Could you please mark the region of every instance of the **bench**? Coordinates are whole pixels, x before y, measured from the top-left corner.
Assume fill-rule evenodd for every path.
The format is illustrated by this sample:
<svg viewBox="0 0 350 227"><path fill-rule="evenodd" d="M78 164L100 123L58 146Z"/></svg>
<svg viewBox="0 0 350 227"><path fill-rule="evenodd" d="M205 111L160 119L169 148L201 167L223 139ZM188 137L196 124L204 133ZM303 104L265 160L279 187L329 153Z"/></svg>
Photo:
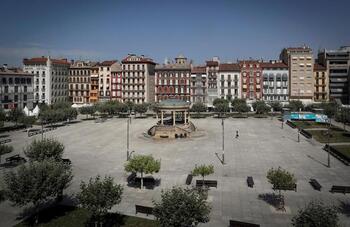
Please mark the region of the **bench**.
<svg viewBox="0 0 350 227"><path fill-rule="evenodd" d="M233 227L260 227L260 225L251 223L244 222L232 220L230 220L230 225L228 226Z"/></svg>
<svg viewBox="0 0 350 227"><path fill-rule="evenodd" d="M1 141L0 140L0 144L4 144L8 143L12 141L11 139L6 139Z"/></svg>
<svg viewBox="0 0 350 227"><path fill-rule="evenodd" d="M310 179L309 183L311 184L314 189L320 191L322 187L316 179Z"/></svg>
<svg viewBox="0 0 350 227"><path fill-rule="evenodd" d="M213 187L217 188L217 181L215 180L204 180L204 185L203 184L203 180L196 180L196 187L202 187L204 186L208 187Z"/></svg>
<svg viewBox="0 0 350 227"><path fill-rule="evenodd" d="M143 180L143 186L154 186L156 182L154 178L152 177L144 177ZM141 184L141 178L139 177L135 177L134 179L134 183L139 184Z"/></svg>
<svg viewBox="0 0 350 227"><path fill-rule="evenodd" d="M139 213L143 213L147 215L148 216L149 214L153 214L153 207L144 206L140 205L135 205L135 208L136 214Z"/></svg>
<svg viewBox="0 0 350 227"><path fill-rule="evenodd" d="M247 183L248 187L254 188L253 187L254 183L253 178L252 176L248 176L247 179Z"/></svg>
<svg viewBox="0 0 350 227"><path fill-rule="evenodd" d="M273 190L291 190L296 192L297 190L297 184L292 184L294 185L284 186L279 186L273 187Z"/></svg>
<svg viewBox="0 0 350 227"><path fill-rule="evenodd" d="M186 180L186 185L191 185L192 179L193 179L193 175L192 174L188 174Z"/></svg>
<svg viewBox="0 0 350 227"><path fill-rule="evenodd" d="M134 182L137 175L135 172L131 173L127 178L127 182L129 183L133 183Z"/></svg>
<svg viewBox="0 0 350 227"><path fill-rule="evenodd" d="M331 190L329 191L332 193L342 193L347 194L345 193L350 193L350 186L334 186L336 185L332 186Z"/></svg>
<svg viewBox="0 0 350 227"><path fill-rule="evenodd" d="M25 163L26 161L26 159L22 157L21 157L18 155L14 155L12 156L11 156L5 159L7 161L5 162L11 164L16 163Z"/></svg>

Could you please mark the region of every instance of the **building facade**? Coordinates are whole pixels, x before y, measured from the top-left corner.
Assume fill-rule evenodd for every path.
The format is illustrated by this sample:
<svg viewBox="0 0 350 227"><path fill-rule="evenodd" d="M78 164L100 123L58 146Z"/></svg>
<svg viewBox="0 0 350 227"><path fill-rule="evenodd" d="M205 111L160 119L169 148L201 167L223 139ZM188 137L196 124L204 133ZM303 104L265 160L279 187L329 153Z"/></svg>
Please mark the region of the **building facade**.
<svg viewBox="0 0 350 227"><path fill-rule="evenodd" d="M90 84L89 99L90 103L95 103L99 101L99 68L101 68L97 65L96 65L92 67L91 66L90 80Z"/></svg>
<svg viewBox="0 0 350 227"><path fill-rule="evenodd" d="M122 98L123 102L130 101L134 103L150 103L155 101L155 75L154 77L155 64L152 59L144 57L143 55L139 56L130 53L127 57L122 60Z"/></svg>
<svg viewBox="0 0 350 227"><path fill-rule="evenodd" d="M324 50L318 53L318 57L319 63L323 64L327 69L329 79L329 83L330 99L339 100L344 104L349 105L350 103L350 46L345 46L335 50Z"/></svg>
<svg viewBox="0 0 350 227"><path fill-rule="evenodd" d="M280 59L286 64L288 65L289 69L289 100L299 100L305 103L309 103L313 101L314 93L313 65L314 63L312 50L308 47L304 46L300 47L287 48L283 49L280 55Z"/></svg>
<svg viewBox="0 0 350 227"><path fill-rule="evenodd" d="M77 61L72 61L69 70L69 100L74 104L88 104L90 103L91 69L91 68L96 64L91 62Z"/></svg>
<svg viewBox="0 0 350 227"><path fill-rule="evenodd" d="M263 81L263 101L273 102L271 101L287 102L289 99L289 73L288 66L284 63L277 61L271 61L269 62L265 62L261 63L262 67Z"/></svg>
<svg viewBox="0 0 350 227"><path fill-rule="evenodd" d="M111 100L111 68L117 64L119 64L116 60L112 60L110 61L103 61L102 63L98 64L99 68L99 101L101 102L105 102Z"/></svg>
<svg viewBox="0 0 350 227"><path fill-rule="evenodd" d="M317 102L322 102L329 101L329 81L327 69L326 67L320 64L316 63L314 65L314 101Z"/></svg>
<svg viewBox="0 0 350 227"><path fill-rule="evenodd" d="M253 101L256 100L261 100L262 98L262 68L260 62L256 60L242 60L244 61L239 61L239 63L241 71L241 82L242 86L241 89L242 94L242 98L245 99Z"/></svg>
<svg viewBox="0 0 350 227"><path fill-rule="evenodd" d="M239 64L231 63L226 63L224 64L219 64L218 77L217 87L218 91L218 96L223 99L230 100L234 99L241 98L241 88L240 73L240 69Z"/></svg>
<svg viewBox="0 0 350 227"><path fill-rule="evenodd" d="M122 101L122 67L120 63L116 63L111 66L111 100Z"/></svg>
<svg viewBox="0 0 350 227"><path fill-rule="evenodd" d="M9 68L5 65L0 68L0 108L4 109L4 110L16 108L22 109L26 106L29 110L33 108L33 89L34 75L30 73L23 72L22 70L14 68Z"/></svg>
<svg viewBox="0 0 350 227"><path fill-rule="evenodd" d="M190 86L191 66L186 57L181 55L176 58L174 63L167 62L166 64L160 65L156 65L155 70L155 101L158 102L169 98L173 98L180 99L186 101L190 101Z"/></svg>
<svg viewBox="0 0 350 227"><path fill-rule="evenodd" d="M68 101L68 83L69 69L70 63L65 59L52 59L49 57L38 57L40 58L23 59L23 69L26 73L30 73L34 75L34 103L41 103L52 104L56 102Z"/></svg>
<svg viewBox="0 0 350 227"><path fill-rule="evenodd" d="M212 60L208 61L206 61L206 70L208 85L208 107L211 108L213 107L213 102L217 97L218 99L218 94L217 85L218 81L217 80L219 67L220 61L218 57L213 57Z"/></svg>
<svg viewBox="0 0 350 227"><path fill-rule="evenodd" d="M206 67L204 66L196 66L198 67L194 67L191 69L190 90L190 99L191 103L201 102L202 103L206 105L208 104L208 92L207 94L208 86L208 80L206 72Z"/></svg>

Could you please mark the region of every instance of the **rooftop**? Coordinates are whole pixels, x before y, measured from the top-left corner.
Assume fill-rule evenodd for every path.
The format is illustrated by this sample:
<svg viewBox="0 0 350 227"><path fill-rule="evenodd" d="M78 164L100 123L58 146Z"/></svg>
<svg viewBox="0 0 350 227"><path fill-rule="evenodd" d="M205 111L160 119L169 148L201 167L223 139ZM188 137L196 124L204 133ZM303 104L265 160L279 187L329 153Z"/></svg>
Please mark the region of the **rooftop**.
<svg viewBox="0 0 350 227"><path fill-rule="evenodd" d="M25 65L42 64L46 64L48 59L47 57L41 56L43 57L38 57L27 59L28 58L23 59L23 64ZM66 60L68 59L54 59L50 58L52 64L57 64L70 65L70 63Z"/></svg>
<svg viewBox="0 0 350 227"><path fill-rule="evenodd" d="M326 67L320 64L316 63L314 65L314 71L325 71L326 69Z"/></svg>
<svg viewBox="0 0 350 227"><path fill-rule="evenodd" d="M14 68L0 67L0 75L5 75L22 76L33 76L33 74L27 73L18 68Z"/></svg>
<svg viewBox="0 0 350 227"><path fill-rule="evenodd" d="M287 64L286 64L282 62L271 61L269 62L265 62L261 63L262 68L263 68L267 69L265 68L275 69L279 68L288 69L288 68Z"/></svg>
<svg viewBox="0 0 350 227"><path fill-rule="evenodd" d="M155 65L156 63L152 61L154 60L150 58L146 58L144 55L138 56L134 54L129 54L128 56L124 58L121 62L124 64L131 63L140 63L153 64Z"/></svg>
<svg viewBox="0 0 350 227"><path fill-rule="evenodd" d="M219 65L219 71L224 72L240 71L240 67L239 64L235 63L223 63Z"/></svg>
<svg viewBox="0 0 350 227"><path fill-rule="evenodd" d="M205 74L206 72L206 67L204 66L195 66L197 67L193 67L191 70L192 75L193 74L198 73Z"/></svg>

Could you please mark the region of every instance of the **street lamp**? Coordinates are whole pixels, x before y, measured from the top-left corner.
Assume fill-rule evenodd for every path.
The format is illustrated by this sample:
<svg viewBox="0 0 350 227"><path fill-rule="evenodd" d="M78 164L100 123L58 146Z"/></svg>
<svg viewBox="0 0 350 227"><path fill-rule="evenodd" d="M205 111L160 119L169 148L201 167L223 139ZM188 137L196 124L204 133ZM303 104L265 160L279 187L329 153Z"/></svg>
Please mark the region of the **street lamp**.
<svg viewBox="0 0 350 227"><path fill-rule="evenodd" d="M225 164L224 155L225 155L224 150L224 118L222 118L222 164Z"/></svg>
<svg viewBox="0 0 350 227"><path fill-rule="evenodd" d="M129 161L130 154L129 153L129 133L130 129L129 131L130 125L129 127L130 123L130 115L127 121L127 161Z"/></svg>

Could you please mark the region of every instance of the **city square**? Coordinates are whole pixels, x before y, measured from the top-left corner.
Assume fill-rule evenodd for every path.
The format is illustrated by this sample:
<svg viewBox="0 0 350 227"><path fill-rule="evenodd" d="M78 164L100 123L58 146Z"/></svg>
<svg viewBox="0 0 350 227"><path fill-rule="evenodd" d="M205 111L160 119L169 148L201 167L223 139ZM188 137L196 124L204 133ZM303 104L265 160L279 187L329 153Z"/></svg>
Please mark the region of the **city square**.
<svg viewBox="0 0 350 227"><path fill-rule="evenodd" d="M177 185L185 187L186 178L196 165L207 164L213 164L215 173L205 178L218 181L217 188L209 188L208 201L212 208L210 215L210 221L199 226L228 226L230 219L259 224L263 226L291 226L291 218L311 200L321 199L328 204L341 205L345 208L340 215L340 226L346 226L350 224L349 213L349 205L350 201L348 195L329 192L331 186L350 183L349 167L331 156L331 168L326 167L327 153L322 149L323 145L312 139L307 139L301 136L301 141L297 143L297 130L286 125L281 129L281 122L276 119L265 118L261 119L251 117L246 119L226 118L224 122L224 148L225 164L222 164L222 120L217 118L191 119L201 133L198 137L175 139L153 139L144 135L155 122L156 118L132 118L130 126L130 149L134 154L150 154L161 161L161 167L159 173L153 174L154 178L160 179L160 185L150 189L141 189L128 186L126 180L129 174L124 169L127 157L127 118L110 118L101 124L94 121L83 121L58 128L44 134L44 137L57 139L65 145L64 158L69 158L72 163L74 179L65 194L72 195L78 192L81 181L97 175L111 175L117 183L122 184L124 188L124 192L121 203L111 209L127 215L135 216L135 203L151 207L153 200L160 200L161 190L170 188ZM280 166L294 174L297 180L297 191L284 191L286 212L278 211L262 198L266 195L273 193L272 187L266 178L266 173L271 168ZM8 133L12 140L11 144L14 148L13 154L23 154L23 148L35 139L41 139L41 134L29 138L25 132L18 131ZM12 207L8 201L0 204L0 216L5 217L0 226L7 226L15 224L17 216L22 209ZM323 187L321 191L314 190L309 183L310 178L316 178ZM249 188L246 182L247 176L253 176L255 184L253 188ZM154 218L141 214L136 215L145 218ZM1 175L9 169L1 168ZM239 131L239 137L235 138L236 131Z"/></svg>

